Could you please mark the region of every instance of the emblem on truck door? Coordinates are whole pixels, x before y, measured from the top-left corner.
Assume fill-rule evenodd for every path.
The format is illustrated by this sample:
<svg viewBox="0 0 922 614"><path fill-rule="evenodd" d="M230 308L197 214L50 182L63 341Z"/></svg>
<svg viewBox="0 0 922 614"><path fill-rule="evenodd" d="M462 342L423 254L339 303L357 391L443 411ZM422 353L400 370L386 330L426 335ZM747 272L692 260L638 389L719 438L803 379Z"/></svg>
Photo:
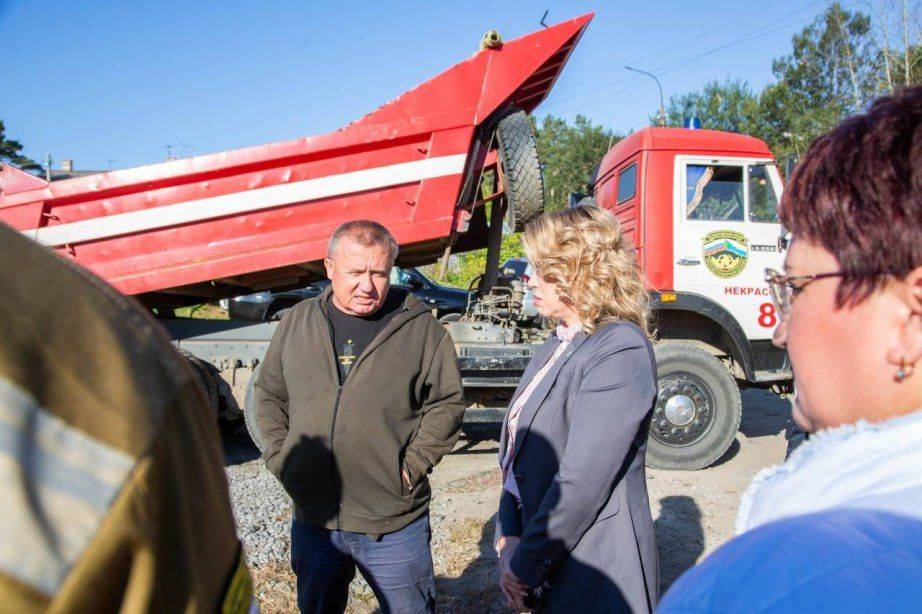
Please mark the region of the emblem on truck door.
<svg viewBox="0 0 922 614"><path fill-rule="evenodd" d="M749 252L748 239L740 232L722 230L706 234L703 239L703 253L704 261L709 271L720 278L732 278L742 272L747 264Z"/></svg>

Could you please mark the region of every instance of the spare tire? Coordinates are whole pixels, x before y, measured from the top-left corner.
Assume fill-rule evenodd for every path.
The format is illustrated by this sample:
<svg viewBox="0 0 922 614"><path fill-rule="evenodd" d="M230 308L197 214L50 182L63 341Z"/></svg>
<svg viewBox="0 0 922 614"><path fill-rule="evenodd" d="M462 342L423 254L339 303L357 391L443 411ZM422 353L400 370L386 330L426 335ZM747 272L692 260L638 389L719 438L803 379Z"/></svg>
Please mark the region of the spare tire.
<svg viewBox="0 0 922 614"><path fill-rule="evenodd" d="M530 118L524 111L519 110L508 115L499 121L496 130L499 159L503 169L504 187L508 202L505 221L513 232L521 232L527 223L535 219L544 212L544 199L543 178L539 162L535 135Z"/></svg>
<svg viewBox="0 0 922 614"><path fill-rule="evenodd" d="M203 389L210 410L216 420L219 416L220 409L219 402L218 385L216 379L212 374L208 364L184 348L177 348L178 352L190 365L198 377Z"/></svg>

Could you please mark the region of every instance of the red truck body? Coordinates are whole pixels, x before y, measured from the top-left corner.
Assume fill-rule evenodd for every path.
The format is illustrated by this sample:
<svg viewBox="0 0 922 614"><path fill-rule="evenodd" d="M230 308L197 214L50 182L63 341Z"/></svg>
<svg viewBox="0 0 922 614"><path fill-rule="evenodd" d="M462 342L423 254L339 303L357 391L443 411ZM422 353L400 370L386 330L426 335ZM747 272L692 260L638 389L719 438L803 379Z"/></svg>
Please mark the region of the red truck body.
<svg viewBox="0 0 922 614"><path fill-rule="evenodd" d="M360 119L333 133L101 174L48 184L7 167L0 175L0 220L97 273L124 294L219 298L256 290L294 286L318 275L328 239L334 228L348 219L374 219L387 225L401 246L401 263L413 265L434 261L465 227L475 204L476 178L497 159L490 132L498 117L512 107L530 112L546 97L591 18L589 14L481 51ZM485 246L485 235L459 242L463 250Z"/></svg>

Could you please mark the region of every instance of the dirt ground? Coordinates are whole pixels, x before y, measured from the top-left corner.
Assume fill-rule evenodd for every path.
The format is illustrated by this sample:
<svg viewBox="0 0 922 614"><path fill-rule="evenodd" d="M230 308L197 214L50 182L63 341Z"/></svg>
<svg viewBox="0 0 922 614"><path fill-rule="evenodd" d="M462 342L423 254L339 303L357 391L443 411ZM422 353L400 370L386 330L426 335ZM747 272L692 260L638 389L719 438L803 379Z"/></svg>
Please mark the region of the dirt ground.
<svg viewBox="0 0 922 614"><path fill-rule="evenodd" d="M790 407L787 401L760 391L747 391L743 396L744 408L741 429L733 445L716 465L698 472L681 472L648 469L648 485L659 550L661 590L665 591L677 577L731 537L739 499L753 475L762 468L782 461L786 452L785 428L790 422ZM439 612L505 612L496 580L495 557L491 549L492 525L500 488L500 480L496 464L497 442L488 440L479 442L461 441L455 451L438 466L432 477L434 495L431 516L433 527L433 554L436 568ZM353 591L348 611L358 613L378 611L376 601L367 589L363 592ZM294 586L287 565L254 572L257 592L268 577L277 588L280 574L286 576L288 586ZM293 605L293 596L276 596L272 604L283 602Z"/></svg>

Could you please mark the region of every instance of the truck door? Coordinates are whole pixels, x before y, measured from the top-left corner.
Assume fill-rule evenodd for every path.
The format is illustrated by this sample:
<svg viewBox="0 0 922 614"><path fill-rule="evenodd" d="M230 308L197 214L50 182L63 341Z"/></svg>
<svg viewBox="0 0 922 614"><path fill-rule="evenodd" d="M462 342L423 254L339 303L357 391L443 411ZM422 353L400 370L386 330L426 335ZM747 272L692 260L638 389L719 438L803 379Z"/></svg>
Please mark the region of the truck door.
<svg viewBox="0 0 922 614"><path fill-rule="evenodd" d="M704 296L723 306L738 320L750 340L769 339L778 321L764 278L765 267L781 269L783 257L777 246L781 228L776 214L781 190L780 175L770 159L676 156L674 218L675 290Z"/></svg>

